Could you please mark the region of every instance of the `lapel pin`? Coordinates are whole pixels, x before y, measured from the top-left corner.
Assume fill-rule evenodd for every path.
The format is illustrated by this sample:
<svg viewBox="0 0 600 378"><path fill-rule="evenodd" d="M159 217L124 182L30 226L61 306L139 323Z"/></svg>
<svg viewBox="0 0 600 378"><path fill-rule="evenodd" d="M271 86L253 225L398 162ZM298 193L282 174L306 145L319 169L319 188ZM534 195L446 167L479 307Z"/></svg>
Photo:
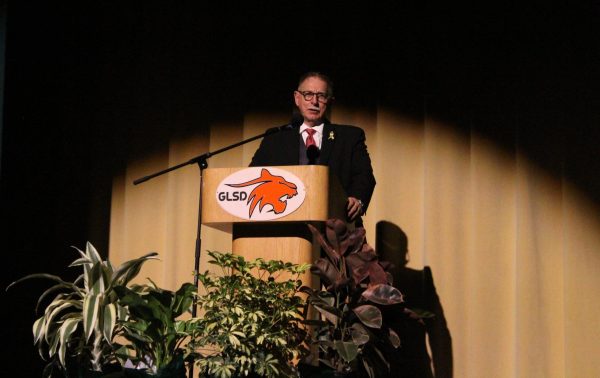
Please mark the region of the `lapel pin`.
<svg viewBox="0 0 600 378"><path fill-rule="evenodd" d="M330 131L328 139L330 140L334 140L335 138L335 136L334 131Z"/></svg>

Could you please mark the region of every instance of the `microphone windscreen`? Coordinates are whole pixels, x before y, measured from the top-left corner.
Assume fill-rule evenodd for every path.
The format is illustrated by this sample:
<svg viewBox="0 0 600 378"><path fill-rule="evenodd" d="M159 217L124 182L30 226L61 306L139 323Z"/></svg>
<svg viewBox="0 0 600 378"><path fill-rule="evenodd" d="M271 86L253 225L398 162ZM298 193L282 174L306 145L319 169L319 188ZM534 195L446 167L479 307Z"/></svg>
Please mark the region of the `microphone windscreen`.
<svg viewBox="0 0 600 378"><path fill-rule="evenodd" d="M317 145L312 145L308 147L307 148L306 152L309 163L310 164L314 164L319 156L320 154L320 150L315 146Z"/></svg>

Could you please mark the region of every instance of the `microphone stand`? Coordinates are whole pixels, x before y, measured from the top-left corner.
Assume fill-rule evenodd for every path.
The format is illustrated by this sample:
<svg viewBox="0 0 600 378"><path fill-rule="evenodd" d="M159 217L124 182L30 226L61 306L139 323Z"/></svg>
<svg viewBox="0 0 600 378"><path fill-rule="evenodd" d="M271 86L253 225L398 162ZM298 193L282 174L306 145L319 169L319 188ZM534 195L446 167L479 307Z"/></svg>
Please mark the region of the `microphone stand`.
<svg viewBox="0 0 600 378"><path fill-rule="evenodd" d="M199 180L200 184L199 191L197 232L196 235L194 269L194 283L197 292L199 286L198 283L198 276L201 253L201 234L202 194L202 177L204 169L208 167L207 160L213 156L263 137L282 131L295 128L298 124L293 120L290 124L271 129L264 133L241 141L217 150L213 152L207 152L197 156L185 162L149 175L134 180L132 184L137 185L167 173L185 166L197 164L200 170ZM197 310L196 299L194 298L192 309L192 317L196 317ZM193 362L191 362L189 368L189 378L193 378Z"/></svg>

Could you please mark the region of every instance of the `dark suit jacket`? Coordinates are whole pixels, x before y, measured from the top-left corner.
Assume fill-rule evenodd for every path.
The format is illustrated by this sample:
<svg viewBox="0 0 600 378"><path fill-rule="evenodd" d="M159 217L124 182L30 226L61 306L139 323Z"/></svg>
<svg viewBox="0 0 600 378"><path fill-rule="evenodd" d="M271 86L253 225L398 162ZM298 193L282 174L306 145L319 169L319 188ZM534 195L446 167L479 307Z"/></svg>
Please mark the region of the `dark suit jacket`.
<svg viewBox="0 0 600 378"><path fill-rule="evenodd" d="M323 137L319 161L319 165L327 165L338 178L347 195L362 200L366 210L370 201L376 182L374 177L370 159L365 142L365 135L363 130L355 126L341 125L326 123L324 127ZM283 166L299 164L299 149L301 137L297 128L274 133L265 137L262 141L252 160L250 166Z"/></svg>

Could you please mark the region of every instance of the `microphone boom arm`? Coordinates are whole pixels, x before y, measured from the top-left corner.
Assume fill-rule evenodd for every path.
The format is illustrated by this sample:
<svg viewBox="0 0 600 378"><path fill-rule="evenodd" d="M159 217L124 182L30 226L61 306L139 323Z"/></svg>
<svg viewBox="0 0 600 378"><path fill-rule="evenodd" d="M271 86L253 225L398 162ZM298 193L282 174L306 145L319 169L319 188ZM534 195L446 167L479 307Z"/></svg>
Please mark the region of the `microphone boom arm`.
<svg viewBox="0 0 600 378"><path fill-rule="evenodd" d="M136 185L152 179L159 176L187 165L199 164L202 169L207 168L207 159L213 156L250 142L281 131L295 127L293 124L286 125L270 129L264 133L241 141L214 151L205 153L197 156L187 161L152 174L150 175L139 178L133 181L133 184Z"/></svg>

